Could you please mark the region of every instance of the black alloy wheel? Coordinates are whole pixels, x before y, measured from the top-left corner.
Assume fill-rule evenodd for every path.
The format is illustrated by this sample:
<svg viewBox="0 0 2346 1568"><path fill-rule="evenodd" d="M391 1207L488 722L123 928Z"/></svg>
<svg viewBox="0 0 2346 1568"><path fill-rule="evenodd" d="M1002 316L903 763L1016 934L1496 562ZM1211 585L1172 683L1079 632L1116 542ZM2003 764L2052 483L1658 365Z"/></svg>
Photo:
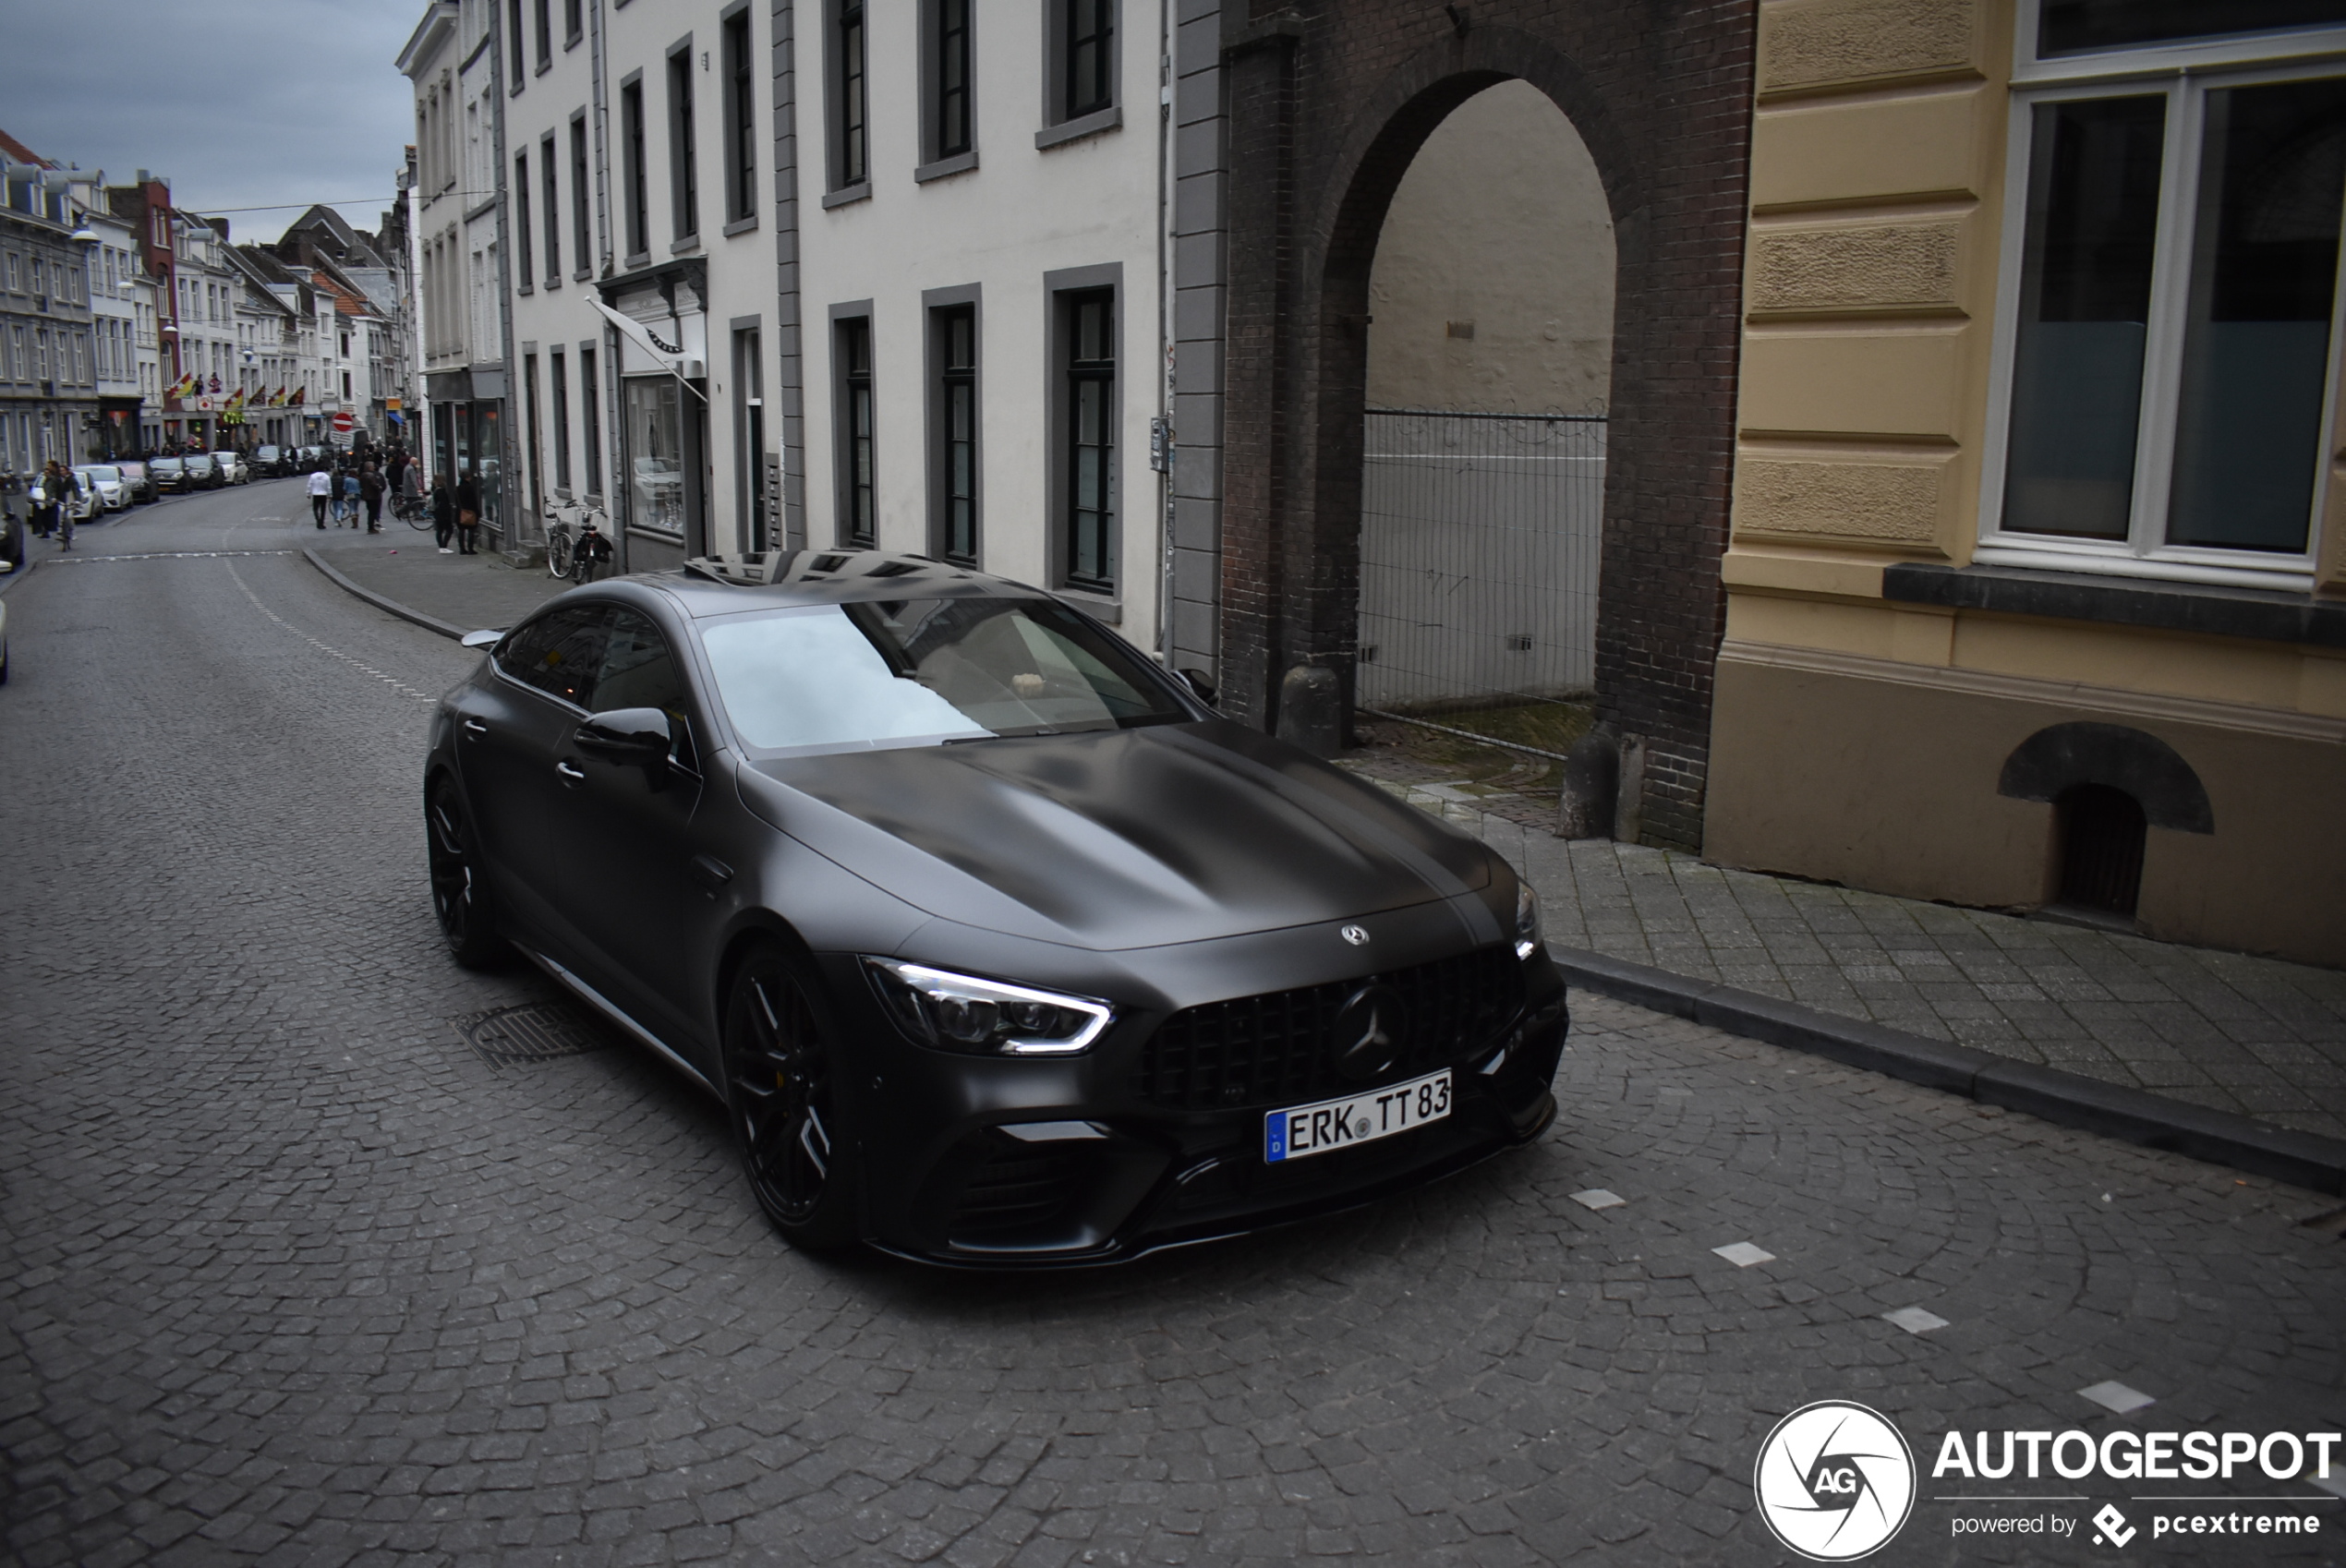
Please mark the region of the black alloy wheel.
<svg viewBox="0 0 2346 1568"><path fill-rule="evenodd" d="M731 985L723 1035L727 1097L748 1177L763 1212L792 1247L810 1251L837 1251L857 1240L853 1144L841 1112L836 1055L824 1011L815 1003L819 981L778 946L761 946L744 959Z"/></svg>
<svg viewBox="0 0 2346 1568"><path fill-rule="evenodd" d="M474 969L491 968L506 954L506 945L497 931L493 904L480 865L476 843L454 782L442 776L432 784L428 796L427 814L429 870L434 910L446 946L458 965Z"/></svg>

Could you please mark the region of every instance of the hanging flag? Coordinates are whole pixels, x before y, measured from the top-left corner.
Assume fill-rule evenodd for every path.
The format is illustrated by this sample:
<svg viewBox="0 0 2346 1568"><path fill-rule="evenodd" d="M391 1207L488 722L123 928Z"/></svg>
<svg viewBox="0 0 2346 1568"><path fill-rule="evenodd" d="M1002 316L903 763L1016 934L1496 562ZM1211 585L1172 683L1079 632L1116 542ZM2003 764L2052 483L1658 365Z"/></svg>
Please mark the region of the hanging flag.
<svg viewBox="0 0 2346 1568"><path fill-rule="evenodd" d="M306 388L296 388L292 392L288 406L302 406L306 399Z"/></svg>
<svg viewBox="0 0 2346 1568"><path fill-rule="evenodd" d="M233 411L240 410L245 406L247 396L245 390L239 386L229 397L225 405L226 409Z"/></svg>

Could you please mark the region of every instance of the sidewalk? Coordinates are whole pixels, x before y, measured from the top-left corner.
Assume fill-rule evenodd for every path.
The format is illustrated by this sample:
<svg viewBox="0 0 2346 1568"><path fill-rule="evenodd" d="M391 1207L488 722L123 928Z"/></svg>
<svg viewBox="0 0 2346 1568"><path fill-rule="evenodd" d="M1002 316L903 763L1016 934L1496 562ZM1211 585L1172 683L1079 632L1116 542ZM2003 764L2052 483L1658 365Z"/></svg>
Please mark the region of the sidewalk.
<svg viewBox="0 0 2346 1568"><path fill-rule="evenodd" d="M288 536L288 543L313 551L337 573L363 590L461 631L509 628L542 602L573 585L553 578L541 567L516 569L503 557L485 550L472 556L438 554L432 535L387 522L382 535L333 528L319 532L306 525Z"/></svg>
<svg viewBox="0 0 2346 1568"><path fill-rule="evenodd" d="M1480 835L1542 892L1548 940L1706 982L2241 1116L2297 1131L2346 1139L2346 972L1711 866L1686 854L1600 839L1568 840L1494 812L1457 788L1376 779L1383 787Z"/></svg>

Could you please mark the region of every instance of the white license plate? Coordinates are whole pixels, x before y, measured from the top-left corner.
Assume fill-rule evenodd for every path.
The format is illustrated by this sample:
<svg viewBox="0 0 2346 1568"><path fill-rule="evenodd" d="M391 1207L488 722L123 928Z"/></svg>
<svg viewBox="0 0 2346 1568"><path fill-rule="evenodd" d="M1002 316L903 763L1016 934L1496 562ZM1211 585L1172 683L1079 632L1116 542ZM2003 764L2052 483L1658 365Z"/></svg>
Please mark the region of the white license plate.
<svg viewBox="0 0 2346 1568"><path fill-rule="evenodd" d="M1281 1163L1388 1137L1447 1116L1451 1107L1451 1073L1445 1069L1416 1080L1348 1097L1270 1113L1265 1116L1264 1147L1266 1163Z"/></svg>

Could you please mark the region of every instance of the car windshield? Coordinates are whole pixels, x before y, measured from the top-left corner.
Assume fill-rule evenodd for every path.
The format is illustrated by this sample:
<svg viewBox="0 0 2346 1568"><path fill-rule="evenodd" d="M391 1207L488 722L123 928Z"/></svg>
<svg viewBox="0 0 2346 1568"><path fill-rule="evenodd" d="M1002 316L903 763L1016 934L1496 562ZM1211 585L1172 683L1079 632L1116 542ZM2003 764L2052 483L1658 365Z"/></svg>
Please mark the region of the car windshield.
<svg viewBox="0 0 2346 1568"><path fill-rule="evenodd" d="M174 458L162 458L154 460L151 465L152 470L169 472L180 471L184 466L182 460Z"/></svg>
<svg viewBox="0 0 2346 1568"><path fill-rule="evenodd" d="M279 449L273 446L264 445L256 449L255 456L263 461L274 461L278 455Z"/></svg>
<svg viewBox="0 0 2346 1568"><path fill-rule="evenodd" d="M96 481L104 482L118 482L121 476L120 472L112 465L87 465L76 470Z"/></svg>
<svg viewBox="0 0 2346 1568"><path fill-rule="evenodd" d="M1041 599L927 598L802 608L724 618L704 627L701 633L725 711L747 745L764 752L929 743L999 736L1053 734L1188 720L1191 717L1128 648L1058 605Z"/></svg>

